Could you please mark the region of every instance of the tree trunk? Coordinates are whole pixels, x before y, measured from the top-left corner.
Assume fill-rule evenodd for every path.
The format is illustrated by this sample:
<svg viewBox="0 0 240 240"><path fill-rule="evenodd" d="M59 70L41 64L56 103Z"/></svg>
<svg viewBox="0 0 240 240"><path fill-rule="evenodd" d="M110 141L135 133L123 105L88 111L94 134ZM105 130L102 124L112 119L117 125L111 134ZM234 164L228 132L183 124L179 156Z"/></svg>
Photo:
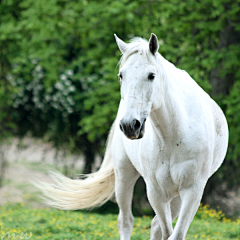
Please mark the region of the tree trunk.
<svg viewBox="0 0 240 240"><path fill-rule="evenodd" d="M212 89L211 96L216 97L221 96L225 96L230 93L229 92L234 82L234 75L230 73L223 76L221 76L221 69L224 68L224 64L226 59L223 57L217 67L212 69L210 74L210 78L209 80L212 86ZM222 32L220 32L218 47L219 52L220 54L221 50L226 49L227 50L231 44L233 44L237 43L240 39L239 33L237 33L232 25L231 20L228 20L228 24Z"/></svg>
<svg viewBox="0 0 240 240"><path fill-rule="evenodd" d="M2 145L0 148L0 189L3 185L3 184L5 172L7 165L7 161L5 155L5 149L3 149ZM3 145L3 142L2 143Z"/></svg>
<svg viewBox="0 0 240 240"><path fill-rule="evenodd" d="M85 164L83 173L86 174L88 174L92 172L92 165L93 165L95 160L95 156L94 147L92 143L91 143L87 140L86 139L86 144L84 152L85 160Z"/></svg>

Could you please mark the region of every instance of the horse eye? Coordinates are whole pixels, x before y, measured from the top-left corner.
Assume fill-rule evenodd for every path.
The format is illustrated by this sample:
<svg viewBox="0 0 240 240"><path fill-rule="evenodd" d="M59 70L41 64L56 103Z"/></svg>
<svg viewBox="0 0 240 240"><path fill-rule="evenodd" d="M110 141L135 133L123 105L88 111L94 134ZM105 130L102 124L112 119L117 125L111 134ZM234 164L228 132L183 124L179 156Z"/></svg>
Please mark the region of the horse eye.
<svg viewBox="0 0 240 240"><path fill-rule="evenodd" d="M121 80L122 78L122 74L121 71L118 75Z"/></svg>
<svg viewBox="0 0 240 240"><path fill-rule="evenodd" d="M150 73L148 76L148 80L153 81L155 77L155 74L154 73Z"/></svg>

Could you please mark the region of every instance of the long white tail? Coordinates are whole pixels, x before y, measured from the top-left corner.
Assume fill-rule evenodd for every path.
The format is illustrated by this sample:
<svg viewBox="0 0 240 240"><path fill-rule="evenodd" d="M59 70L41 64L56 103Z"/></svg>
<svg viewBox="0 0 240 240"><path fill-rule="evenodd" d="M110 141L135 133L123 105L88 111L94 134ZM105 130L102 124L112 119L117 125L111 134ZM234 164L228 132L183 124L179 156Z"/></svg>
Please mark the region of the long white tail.
<svg viewBox="0 0 240 240"><path fill-rule="evenodd" d="M114 123L113 125L108 138L106 150L104 159L100 169L94 173L85 175L86 179L75 179L77 180L70 179L58 172L50 172L50 175L54 183L45 183L47 182L34 183L35 187L36 186L43 192L45 201L47 204L53 207L65 210L87 209L100 206L110 199L113 196L114 192L115 179L113 163L111 156L110 147L112 140L113 133L114 129Z"/></svg>

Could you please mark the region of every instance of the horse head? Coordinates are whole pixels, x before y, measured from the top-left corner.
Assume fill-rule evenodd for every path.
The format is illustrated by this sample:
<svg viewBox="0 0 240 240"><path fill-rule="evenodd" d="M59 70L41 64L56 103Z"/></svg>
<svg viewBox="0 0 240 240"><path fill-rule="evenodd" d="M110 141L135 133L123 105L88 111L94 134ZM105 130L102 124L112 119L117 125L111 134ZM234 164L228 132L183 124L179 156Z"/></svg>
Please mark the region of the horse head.
<svg viewBox="0 0 240 240"><path fill-rule="evenodd" d="M144 135L145 122L151 111L160 107L161 89L161 78L158 63L158 49L159 47L158 40L155 34L151 34L149 42L140 38L136 38L130 43L125 43L115 35L116 41L119 48L123 55L120 61L119 78L121 86L121 97L124 104L124 113L120 122L120 128L127 138L132 139L141 139Z"/></svg>

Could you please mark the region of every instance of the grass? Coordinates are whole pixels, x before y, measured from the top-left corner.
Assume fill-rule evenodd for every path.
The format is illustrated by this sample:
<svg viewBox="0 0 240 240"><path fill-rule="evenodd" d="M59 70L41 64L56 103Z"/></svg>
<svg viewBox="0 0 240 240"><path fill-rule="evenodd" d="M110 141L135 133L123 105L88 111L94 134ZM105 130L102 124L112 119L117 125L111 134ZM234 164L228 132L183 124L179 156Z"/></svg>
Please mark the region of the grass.
<svg viewBox="0 0 240 240"><path fill-rule="evenodd" d="M74 239L87 240L98 240L119 239L117 227L117 214L107 214L103 215L89 212L71 211L63 211L52 209L31 209L22 204L0 206L0 239L24 239L63 240L65 239L70 240ZM211 239L230 239L234 240L240 239L240 219L234 221L226 218L222 212L220 211L211 210L208 206L201 206L190 227L186 239ZM135 218L134 223L134 228L131 240L141 240L149 239L151 218L145 216L140 218Z"/></svg>

